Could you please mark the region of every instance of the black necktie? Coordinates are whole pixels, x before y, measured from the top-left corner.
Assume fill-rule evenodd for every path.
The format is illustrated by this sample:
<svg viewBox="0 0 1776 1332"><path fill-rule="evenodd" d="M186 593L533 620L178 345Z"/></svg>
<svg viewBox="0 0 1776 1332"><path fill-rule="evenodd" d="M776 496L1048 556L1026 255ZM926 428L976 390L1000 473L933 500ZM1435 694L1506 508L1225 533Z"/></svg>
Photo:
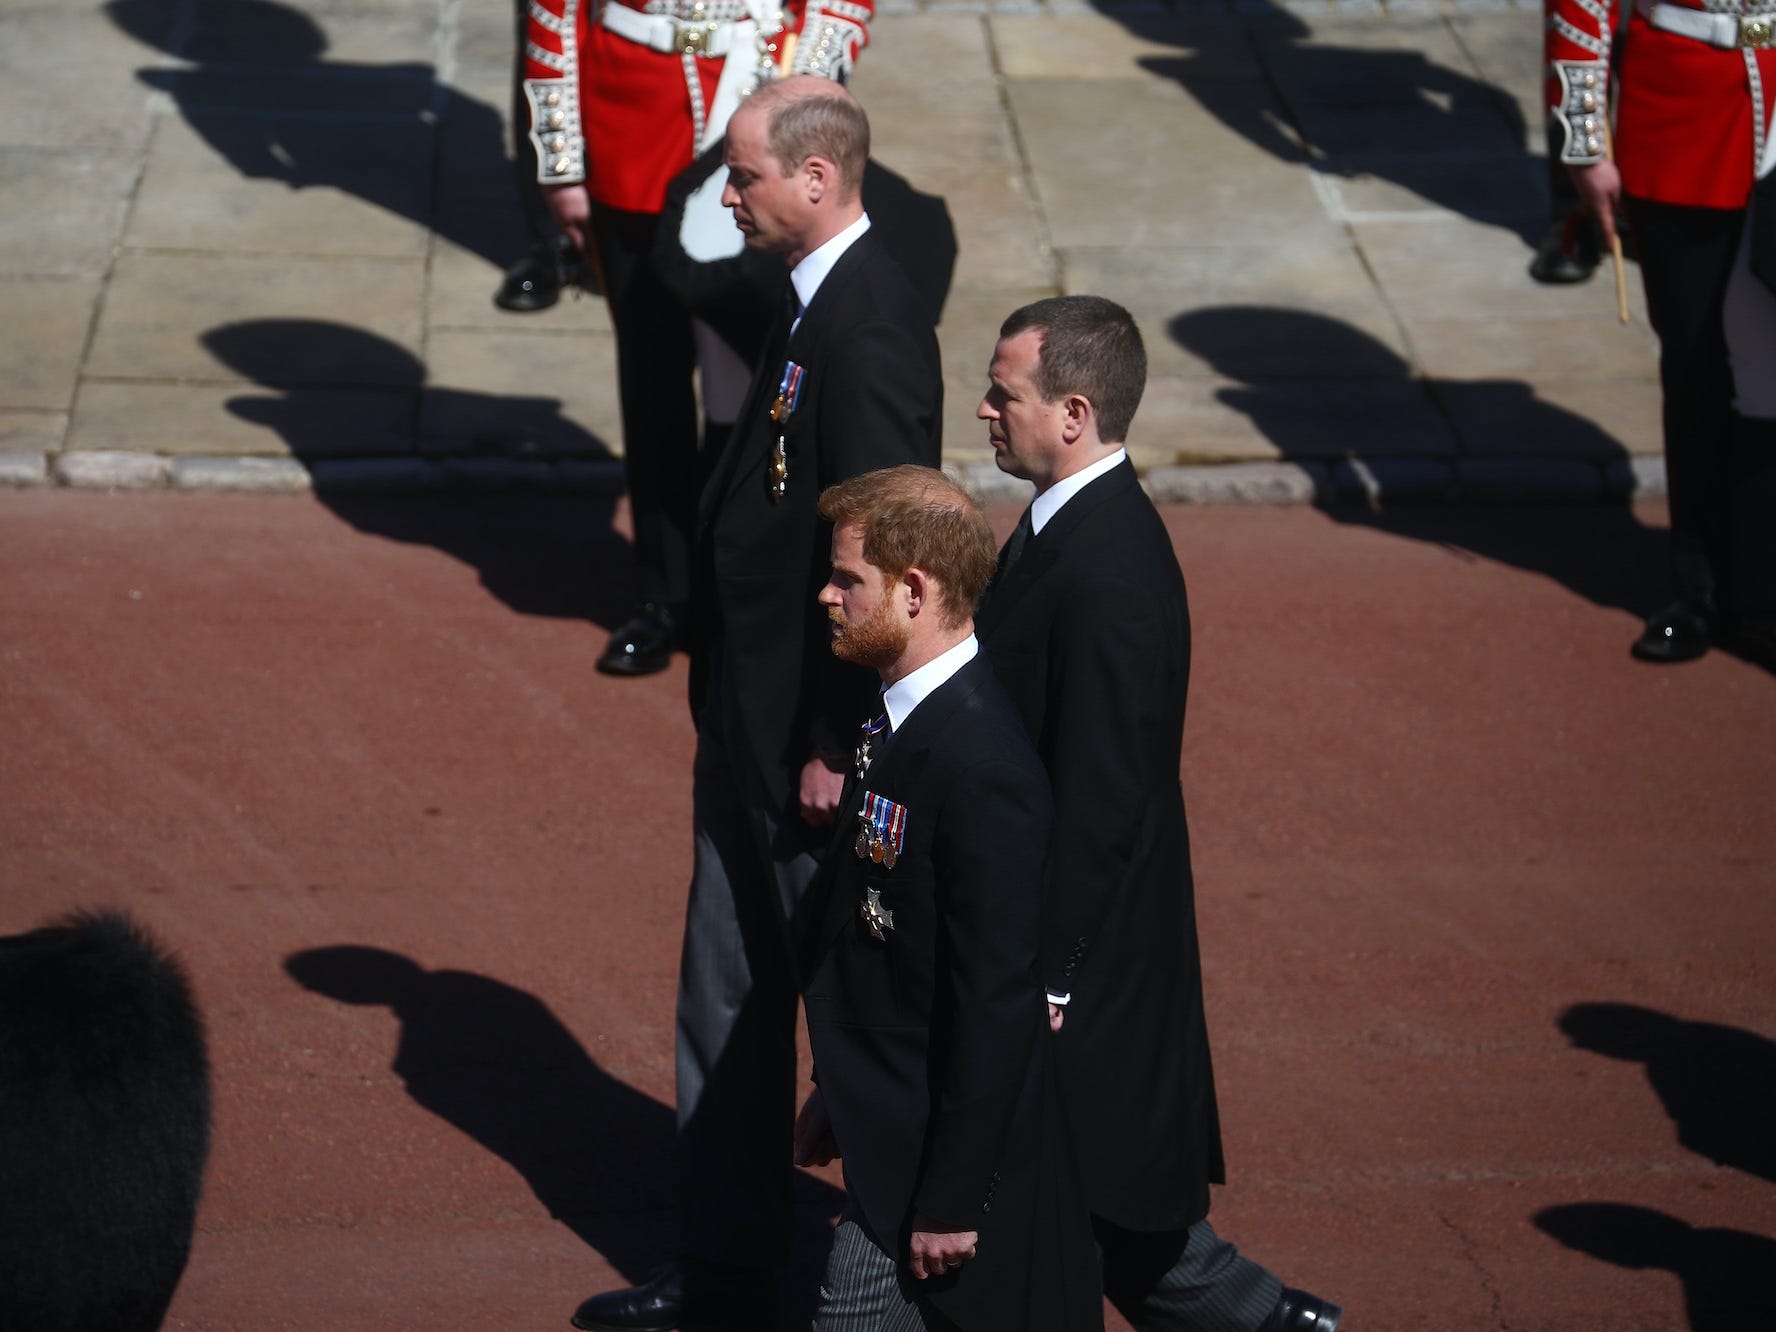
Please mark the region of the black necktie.
<svg viewBox="0 0 1776 1332"><path fill-rule="evenodd" d="M1011 569L1023 552L1026 545L1033 534L1032 508L1027 507L1007 541L1000 560L998 572L1002 575Z"/></svg>

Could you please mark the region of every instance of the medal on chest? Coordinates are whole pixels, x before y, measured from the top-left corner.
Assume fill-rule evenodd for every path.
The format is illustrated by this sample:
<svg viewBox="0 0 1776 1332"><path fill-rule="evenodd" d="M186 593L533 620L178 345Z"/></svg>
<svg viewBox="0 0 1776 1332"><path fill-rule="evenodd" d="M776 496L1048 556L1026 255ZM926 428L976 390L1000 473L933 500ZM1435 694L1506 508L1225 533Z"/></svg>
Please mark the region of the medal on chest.
<svg viewBox="0 0 1776 1332"><path fill-rule="evenodd" d="M860 859L867 859L890 869L894 868L903 849L907 812L906 808L873 793L866 792L863 805L858 815L860 827L854 849Z"/></svg>
<svg viewBox="0 0 1776 1332"><path fill-rule="evenodd" d="M885 713L882 717L863 723L860 729L861 733L859 742L854 751L854 773L859 778L865 777L874 755L873 750L876 739L887 727L888 718Z"/></svg>
<svg viewBox="0 0 1776 1332"><path fill-rule="evenodd" d="M769 466L769 492L773 503L780 502L785 495L789 473L787 462L786 441L787 425L798 404L806 369L793 361L786 361L780 381L779 391L770 409L770 419L779 428Z"/></svg>
<svg viewBox="0 0 1776 1332"><path fill-rule="evenodd" d="M866 889L865 899L860 905L860 915L873 937L880 941L886 941L886 933L893 929L893 912L882 905L879 890L872 887Z"/></svg>

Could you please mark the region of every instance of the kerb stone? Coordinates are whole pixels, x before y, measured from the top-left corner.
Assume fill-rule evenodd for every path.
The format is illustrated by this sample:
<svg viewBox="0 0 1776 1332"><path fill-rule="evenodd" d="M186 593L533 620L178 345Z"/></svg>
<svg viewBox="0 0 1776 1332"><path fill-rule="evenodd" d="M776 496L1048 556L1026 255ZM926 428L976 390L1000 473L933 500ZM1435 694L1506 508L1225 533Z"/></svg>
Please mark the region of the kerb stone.
<svg viewBox="0 0 1776 1332"><path fill-rule="evenodd" d="M297 494L309 492L312 484L308 469L295 459L247 457L187 457L173 460L170 480L174 489L277 494Z"/></svg>
<svg viewBox="0 0 1776 1332"><path fill-rule="evenodd" d="M46 455L40 452L12 450L0 452L0 484L15 487L29 487L47 484L49 477Z"/></svg>
<svg viewBox="0 0 1776 1332"><path fill-rule="evenodd" d="M1324 467L1313 464L1274 462L1259 462L1239 464L1202 466L1170 466L1154 468L1143 477L1143 486L1155 503L1296 505L1310 503L1326 489L1327 475Z"/></svg>
<svg viewBox="0 0 1776 1332"><path fill-rule="evenodd" d="M155 489L166 485L171 471L171 460L164 457L105 450L63 452L54 464L54 476L59 483L75 488L125 490Z"/></svg>

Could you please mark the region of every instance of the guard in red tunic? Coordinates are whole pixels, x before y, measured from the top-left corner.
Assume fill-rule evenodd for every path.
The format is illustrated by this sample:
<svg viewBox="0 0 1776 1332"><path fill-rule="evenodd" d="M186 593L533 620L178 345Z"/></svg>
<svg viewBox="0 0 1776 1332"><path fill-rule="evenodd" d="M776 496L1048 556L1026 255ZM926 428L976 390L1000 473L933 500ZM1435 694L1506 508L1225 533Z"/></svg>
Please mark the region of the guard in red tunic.
<svg viewBox="0 0 1776 1332"><path fill-rule="evenodd" d="M751 370L692 316L662 282L651 255L668 183L723 132L728 114L760 81L795 72L845 80L867 40L872 0L556 0L529 0L523 86L545 200L558 227L580 250L598 260L616 339L625 472L633 522L638 610L614 635L598 666L613 674L646 674L666 666L689 594L690 548L697 494L699 419L692 374L702 357L706 448L718 448L737 410Z"/></svg>
<svg viewBox="0 0 1776 1332"><path fill-rule="evenodd" d="M1551 0L1546 39L1552 138L1582 198L1612 238L1618 213L1626 211L1637 244L1650 318L1660 340L1666 465L1676 599L1650 617L1633 653L1646 661L1674 662L1699 656L1715 641L1772 663L1772 612L1776 611L1770 530L1776 526L1776 406L1769 400L1776 375L1776 302L1750 272L1747 219L1756 181L1772 168L1771 101L1776 94L1776 0L1637 0L1625 24L1613 25L1610 0ZM1614 152L1609 129L1612 48L1619 50Z"/></svg>

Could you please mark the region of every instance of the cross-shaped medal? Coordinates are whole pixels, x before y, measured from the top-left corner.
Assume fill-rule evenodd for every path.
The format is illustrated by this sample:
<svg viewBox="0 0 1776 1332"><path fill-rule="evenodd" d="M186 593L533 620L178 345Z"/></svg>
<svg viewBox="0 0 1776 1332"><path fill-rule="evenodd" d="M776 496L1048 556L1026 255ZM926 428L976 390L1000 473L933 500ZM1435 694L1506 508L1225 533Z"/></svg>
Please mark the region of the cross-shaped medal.
<svg viewBox="0 0 1776 1332"><path fill-rule="evenodd" d="M865 899L860 905L860 915L866 924L872 936L879 941L885 941L887 932L893 928L893 913L882 906L879 889L871 887L866 889Z"/></svg>
<svg viewBox="0 0 1776 1332"><path fill-rule="evenodd" d="M862 724L860 728L860 740L854 751L854 769L856 777L861 778L866 774L873 757L872 741L887 727L888 717L884 715Z"/></svg>
<svg viewBox="0 0 1776 1332"><path fill-rule="evenodd" d="M786 451L786 439L780 435L774 448L770 469L770 495L774 502L781 501L785 494L788 473Z"/></svg>

